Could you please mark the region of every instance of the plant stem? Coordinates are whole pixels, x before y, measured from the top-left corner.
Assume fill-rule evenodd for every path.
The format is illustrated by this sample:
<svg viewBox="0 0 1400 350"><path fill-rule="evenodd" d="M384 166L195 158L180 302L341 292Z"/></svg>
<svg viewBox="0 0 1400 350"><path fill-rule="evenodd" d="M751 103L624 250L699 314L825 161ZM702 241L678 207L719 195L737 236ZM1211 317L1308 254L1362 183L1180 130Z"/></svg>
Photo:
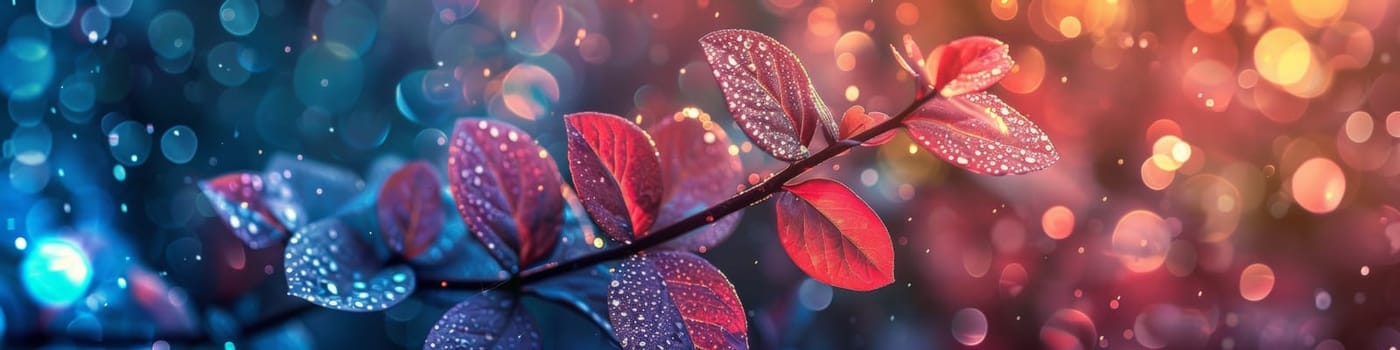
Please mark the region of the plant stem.
<svg viewBox="0 0 1400 350"><path fill-rule="evenodd" d="M782 190L785 184L808 170L877 136L898 128L906 118L924 104L938 96L937 92L918 98L902 111L888 120L847 139L839 140L817 153L794 163L756 185L724 201L669 225L653 231L631 243L571 260L526 271L511 281L511 284L525 284L565 274L605 262L625 258L674 239L737 211L760 203Z"/></svg>
<svg viewBox="0 0 1400 350"><path fill-rule="evenodd" d="M523 272L508 280L499 281L483 280L437 280L419 279L417 287L424 290L477 290L503 288L515 289L527 284L576 271L609 261L625 258L672 240L742 209L761 203L782 190L785 184L810 169L827 161L877 136L898 129L904 120L922 105L938 96L935 92L915 100L901 112L887 120L849 138L836 141L821 151L791 164L758 184L749 188L722 202L661 228L654 230L633 242L564 262L544 265ZM163 336L127 338L114 335L105 336L99 341L82 338L67 339L70 344L100 346L126 345L139 347L160 340L173 344L202 345L214 340L205 332L181 334L167 334ZM319 309L316 305L308 303L273 316L264 318L242 327L236 339L245 340L249 337L280 325L288 319ZM52 339L47 335L34 333L10 337L0 344L23 347L33 347L47 344Z"/></svg>

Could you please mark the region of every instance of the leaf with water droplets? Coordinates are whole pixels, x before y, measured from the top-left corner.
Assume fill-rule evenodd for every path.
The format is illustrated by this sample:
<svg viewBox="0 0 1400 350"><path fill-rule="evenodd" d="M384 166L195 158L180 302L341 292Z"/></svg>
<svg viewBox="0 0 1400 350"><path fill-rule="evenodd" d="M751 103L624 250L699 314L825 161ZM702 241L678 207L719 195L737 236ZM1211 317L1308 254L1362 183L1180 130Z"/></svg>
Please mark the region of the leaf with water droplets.
<svg viewBox="0 0 1400 350"><path fill-rule="evenodd" d="M883 113L877 112L866 113L862 106L856 105L849 108L842 117L842 121L840 127L840 139L848 139L860 134L879 124L880 124L892 118ZM894 131L889 131L869 139L861 144L865 146L878 146L889 142L895 135Z"/></svg>
<svg viewBox="0 0 1400 350"><path fill-rule="evenodd" d="M270 200L278 200L288 203L294 203L302 212L292 215L301 222L314 222L342 212L346 203L362 191L366 185L360 177L347 169L316 161L300 159L300 156L278 153L273 156L264 169L263 178L270 189ZM287 226L291 230L297 230L300 226Z"/></svg>
<svg viewBox="0 0 1400 350"><path fill-rule="evenodd" d="M748 347L747 324L745 312L732 285L721 272L702 258L690 252L664 251L642 252L621 263L608 292L609 318L617 332L618 339L624 349L690 348L703 349L744 349Z"/></svg>
<svg viewBox="0 0 1400 350"><path fill-rule="evenodd" d="M1054 164L1060 157L1047 135L1023 115L991 93L972 93L944 99L936 99L924 104L904 121L911 136L917 144L953 165L976 173L994 175L1022 174L1040 170Z"/></svg>
<svg viewBox="0 0 1400 350"><path fill-rule="evenodd" d="M377 205L378 222L382 232L381 237L395 251L411 261L427 250L435 243L445 224L446 215L439 196L439 177L427 162L420 161L408 164L386 179L378 194Z"/></svg>
<svg viewBox="0 0 1400 350"><path fill-rule="evenodd" d="M399 265L386 267L371 242L375 239L336 218L328 218L311 224L295 233L286 248L284 259L288 293L324 307L340 310L364 312L384 310L404 300L414 291L416 282L413 270L409 266Z"/></svg>
<svg viewBox="0 0 1400 350"><path fill-rule="evenodd" d="M432 328L424 342L424 349L540 349L541 345L539 332L532 318L513 293L498 291L485 291L468 298L447 311Z"/></svg>
<svg viewBox="0 0 1400 350"><path fill-rule="evenodd" d="M932 78L934 90L939 91L941 95L947 97L982 91L996 83L1009 74L1013 64L1006 44L994 38L979 36L973 36L956 40L948 44L935 48L924 62L924 75Z"/></svg>
<svg viewBox="0 0 1400 350"><path fill-rule="evenodd" d="M829 138L837 133L835 120L812 86L807 73L796 55L772 38L757 32L731 29L711 32L700 39L701 46L724 95L729 110L740 127L753 143L774 157L786 161L794 161L806 158L809 154L806 148L821 124Z"/></svg>
<svg viewBox="0 0 1400 350"><path fill-rule="evenodd" d="M612 278L609 267L605 265L599 264L591 268L578 271L529 284L523 287L523 291L549 301L561 304L593 321L607 334L611 337L615 334L606 314L608 309L607 304L609 285Z"/></svg>
<svg viewBox="0 0 1400 350"><path fill-rule="evenodd" d="M574 185L582 199L584 207L605 233L617 240L626 242L644 236L656 219L661 199L661 173L659 159L651 138L635 124L615 115L593 112L565 115L568 138L568 161Z"/></svg>
<svg viewBox="0 0 1400 350"><path fill-rule="evenodd" d="M875 212L857 195L840 182L822 178L784 186L785 192L778 195L776 203L778 232L782 246L796 265L815 280L837 287L857 291L867 291L877 289L893 282L894 257L893 248L887 229Z"/></svg>
<svg viewBox="0 0 1400 350"><path fill-rule="evenodd" d="M503 265L511 271L536 263L551 253L558 236L563 202L558 190L563 183L552 157L526 133L506 123L481 119L459 119L455 125L449 150L448 175L457 208L473 233Z"/></svg>
<svg viewBox="0 0 1400 350"><path fill-rule="evenodd" d="M661 175L665 193L657 222L660 228L708 208L729 198L743 181L743 168L738 156L729 154L729 149L732 145L723 128L716 124L688 118L679 120L668 119L651 128L651 135L657 142L657 148L661 161ZM720 243L732 233L742 212L738 211L719 219L707 226L697 229L665 244L671 247L703 251Z"/></svg>
<svg viewBox="0 0 1400 350"><path fill-rule="evenodd" d="M288 235L289 225L296 225L296 214L301 210L281 202L270 203L264 199L268 194L268 186L260 175L249 173L231 173L200 182L199 186L205 197L209 199L219 218L251 249L261 249L279 243Z"/></svg>
<svg viewBox="0 0 1400 350"><path fill-rule="evenodd" d="M212 204L220 219L249 247L255 249L265 248L281 242L292 232L310 222L336 214L364 185L359 177L349 171L318 162L301 160L285 154L275 154L261 174L246 172L231 173L198 183L201 191Z"/></svg>

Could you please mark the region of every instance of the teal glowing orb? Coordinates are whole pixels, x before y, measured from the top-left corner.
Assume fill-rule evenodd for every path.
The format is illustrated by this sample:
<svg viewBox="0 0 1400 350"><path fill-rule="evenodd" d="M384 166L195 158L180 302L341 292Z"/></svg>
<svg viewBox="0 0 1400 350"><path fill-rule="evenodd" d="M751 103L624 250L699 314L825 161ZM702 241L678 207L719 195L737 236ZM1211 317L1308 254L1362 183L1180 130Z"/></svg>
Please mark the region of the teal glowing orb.
<svg viewBox="0 0 1400 350"><path fill-rule="evenodd" d="M81 249L71 242L60 239L46 239L33 243L20 266L21 279L26 290L35 301L45 306L65 306L83 297L89 288L92 281L92 272L90 260Z"/></svg>

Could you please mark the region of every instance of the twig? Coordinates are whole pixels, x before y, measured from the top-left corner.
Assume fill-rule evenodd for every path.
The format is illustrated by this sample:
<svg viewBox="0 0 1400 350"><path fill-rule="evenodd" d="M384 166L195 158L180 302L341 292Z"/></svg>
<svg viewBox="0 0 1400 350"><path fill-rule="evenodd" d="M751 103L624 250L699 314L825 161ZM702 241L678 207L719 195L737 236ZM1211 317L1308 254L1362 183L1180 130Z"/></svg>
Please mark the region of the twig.
<svg viewBox="0 0 1400 350"><path fill-rule="evenodd" d="M477 290L503 288L512 289L534 282L562 275L609 261L625 258L672 240L742 209L761 203L780 191L786 183L809 170L875 137L898 128L905 119L925 103L937 97L937 92L918 98L897 115L859 134L833 143L818 153L794 163L756 185L747 189L724 201L650 233L628 244L563 262L535 267L504 281L476 280L457 281L421 279L417 281L417 288L424 290ZM202 344L214 341L206 331L190 334L171 334L146 338L115 338L105 335L101 341L77 338L63 340L75 345L138 346L161 340L174 344ZM240 328L238 339L242 339L281 325L287 320L318 309L316 305L306 303L280 314L264 318ZM5 339L7 346L34 347L54 341L44 334L27 334Z"/></svg>
<svg viewBox="0 0 1400 350"><path fill-rule="evenodd" d="M674 239L737 211L762 202L781 190L784 184L812 168L872 138L898 128L907 117L928 101L937 97L938 93L931 93L915 100L901 112L890 119L848 139L840 140L830 145L818 153L794 163L760 183L724 201L669 225L656 230L628 244L557 264L526 271L510 282L513 284L525 284L557 276L609 261L625 258Z"/></svg>

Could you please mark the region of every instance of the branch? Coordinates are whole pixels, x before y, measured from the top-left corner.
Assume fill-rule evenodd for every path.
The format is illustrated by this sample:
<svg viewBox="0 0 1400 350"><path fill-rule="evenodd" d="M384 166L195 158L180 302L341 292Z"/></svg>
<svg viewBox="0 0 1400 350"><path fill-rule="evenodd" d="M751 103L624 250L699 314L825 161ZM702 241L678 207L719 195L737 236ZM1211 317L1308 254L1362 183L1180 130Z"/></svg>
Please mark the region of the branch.
<svg viewBox="0 0 1400 350"><path fill-rule="evenodd" d="M643 237L630 243L568 261L544 265L526 271L507 280L462 280L458 281L419 279L416 287L425 290L478 290L502 288L513 289L527 284L576 271L609 261L625 258L672 240L742 209L761 203L783 189L783 185L810 169L827 161L877 136L898 128L905 119L925 103L937 97L938 93L931 93L917 99L892 118L850 138L836 141L820 152L792 164L758 184L747 189L724 201L669 225L655 230ZM79 338L65 339L69 344L93 346L144 346L158 340L181 345L201 345L213 341L205 331L188 334L168 334L157 336L104 335L101 340ZM240 328L235 340L246 340L250 337L281 325L288 320L321 308L313 304L307 303L272 316L263 318ZM54 340L49 334L31 333L9 337L2 343L8 346L33 347L44 345Z"/></svg>
<svg viewBox="0 0 1400 350"><path fill-rule="evenodd" d="M305 303L292 308L286 309L269 316L262 317L251 323L244 325L229 339L213 339L210 333L197 329L192 332L186 332L140 335L125 333L112 333L102 334L100 338L72 337L59 338L58 336L39 331L6 336L2 345L6 348L37 348L53 344L63 344L83 347L136 348L148 347L156 341L163 341L177 348L207 346L212 342L225 340L239 342L247 342L264 332L278 327L290 320L321 309L322 308L313 304Z"/></svg>
<svg viewBox="0 0 1400 350"><path fill-rule="evenodd" d="M735 212L762 202L781 190L786 183L810 169L872 138L895 129L902 125L902 121L924 104L937 97L938 93L931 93L915 100L901 112L890 119L847 139L837 141L818 153L794 163L760 183L722 202L667 226L653 231L640 239L615 248L584 256L568 261L528 270L509 282L513 285L521 285L557 276L609 261L625 258L677 238L685 234Z"/></svg>

